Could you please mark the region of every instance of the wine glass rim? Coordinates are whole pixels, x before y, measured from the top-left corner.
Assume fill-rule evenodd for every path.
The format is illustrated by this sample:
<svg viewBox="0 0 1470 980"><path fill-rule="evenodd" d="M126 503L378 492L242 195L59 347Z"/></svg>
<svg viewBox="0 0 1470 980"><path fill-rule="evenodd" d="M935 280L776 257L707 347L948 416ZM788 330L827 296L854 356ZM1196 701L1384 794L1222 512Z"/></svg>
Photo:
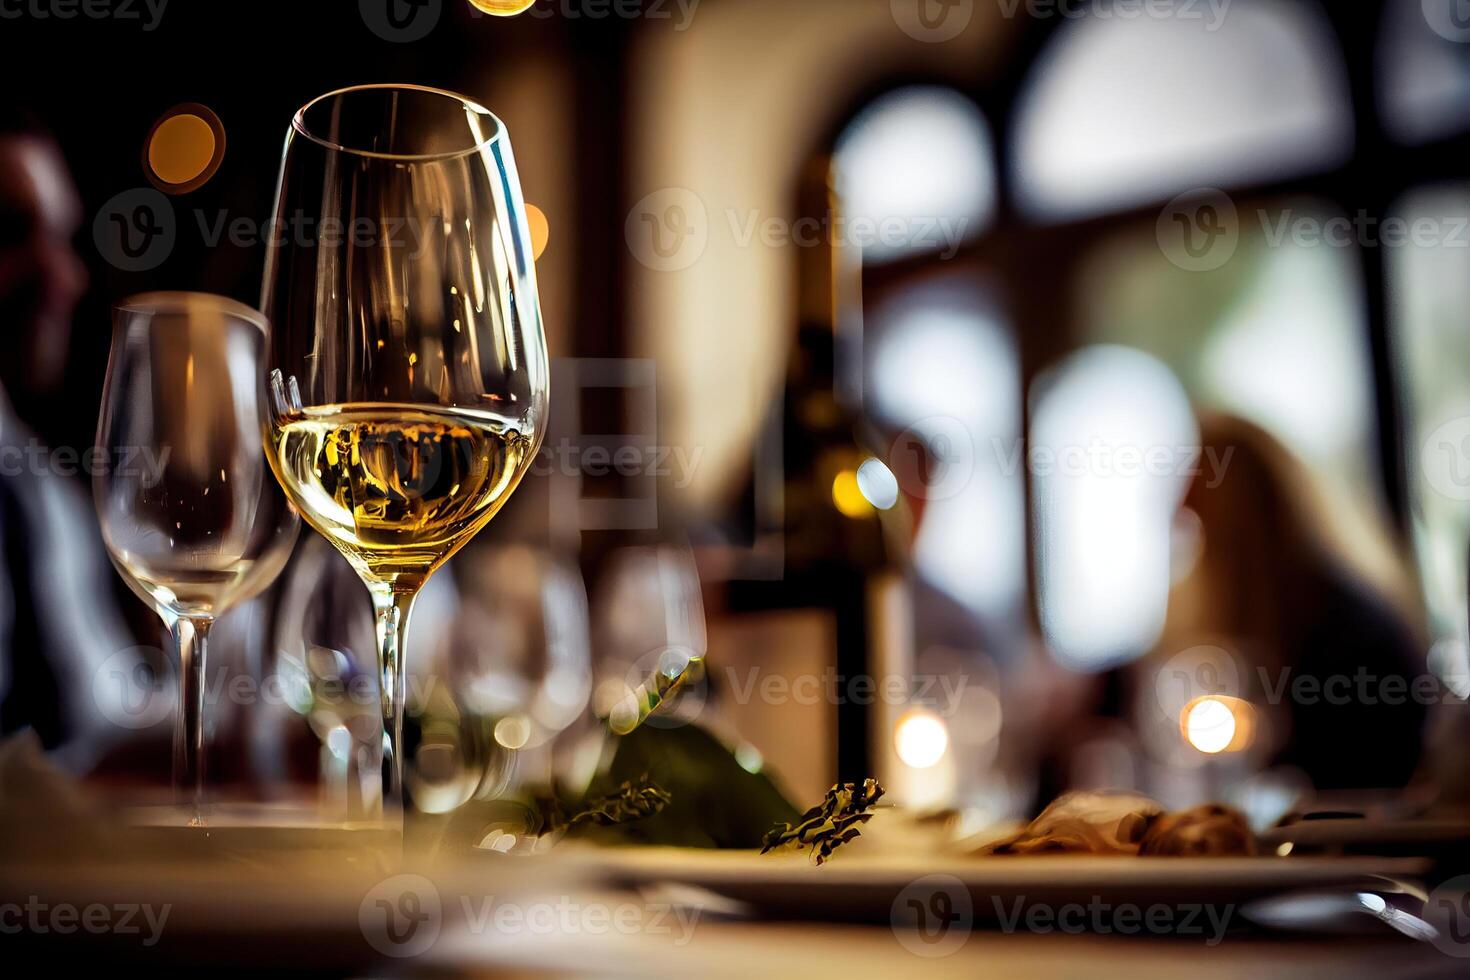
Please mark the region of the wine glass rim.
<svg viewBox="0 0 1470 980"><path fill-rule="evenodd" d="M118 312L147 313L175 313L201 307L208 307L256 326L263 332L268 331L268 320L262 312L241 302L215 294L193 291L155 291L131 295L117 302L113 308Z"/></svg>
<svg viewBox="0 0 1470 980"><path fill-rule="evenodd" d="M498 141L504 130L504 125L496 115L479 103L461 94L445 89L407 83L370 83L344 87L324 93L312 99L299 108L292 119L292 130L314 143L334 151L366 158L412 162L427 162L451 160L479 152ZM348 146L324 138L312 132L305 122L305 113L326 100L340 96L375 90L395 90L443 97L454 101L491 124L492 130L487 137L469 146L458 149L429 153L395 153L371 150Z"/></svg>

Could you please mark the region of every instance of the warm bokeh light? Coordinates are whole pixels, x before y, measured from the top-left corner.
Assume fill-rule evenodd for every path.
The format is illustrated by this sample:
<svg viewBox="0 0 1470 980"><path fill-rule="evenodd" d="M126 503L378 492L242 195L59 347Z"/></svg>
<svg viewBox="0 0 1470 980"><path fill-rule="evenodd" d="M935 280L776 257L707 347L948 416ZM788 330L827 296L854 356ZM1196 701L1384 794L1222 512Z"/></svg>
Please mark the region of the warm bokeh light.
<svg viewBox="0 0 1470 980"><path fill-rule="evenodd" d="M950 737L944 721L927 711L915 710L907 713L900 719L895 729L895 747L900 759L904 764L916 769L926 769L938 764L948 749Z"/></svg>
<svg viewBox="0 0 1470 980"><path fill-rule="evenodd" d="M148 137L145 156L148 173L159 189L175 193L196 189L211 178L222 162L224 151L224 131L218 117L204 106L185 105L169 110L155 124Z"/></svg>
<svg viewBox="0 0 1470 980"><path fill-rule="evenodd" d="M470 0L471 5L483 12L493 16L508 17L519 15L534 6L535 0Z"/></svg>
<svg viewBox="0 0 1470 980"><path fill-rule="evenodd" d="M1181 712L1181 731L1186 741L1200 752L1211 755L1242 750L1250 744L1252 733L1253 710L1248 703L1237 698L1214 695L1208 695L1190 701Z"/></svg>
<svg viewBox="0 0 1470 980"><path fill-rule="evenodd" d="M617 734L629 734L637 725L639 720L638 699L637 694L626 682L610 679L598 684L593 699L594 708L599 716L606 718L610 730Z"/></svg>
<svg viewBox="0 0 1470 980"><path fill-rule="evenodd" d="M534 259L539 260L549 243L549 222L547 216L539 207L528 203L526 207L527 220L532 241Z"/></svg>
<svg viewBox="0 0 1470 980"><path fill-rule="evenodd" d="M843 515L855 519L870 515L873 509L871 504L863 493L857 471L850 469L845 469L837 474L832 486L832 497L834 505Z"/></svg>
<svg viewBox="0 0 1470 980"><path fill-rule="evenodd" d="M531 735L531 727L526 718L517 715L500 719L494 726L494 737L497 743L508 749L515 750L522 748L529 742Z"/></svg>

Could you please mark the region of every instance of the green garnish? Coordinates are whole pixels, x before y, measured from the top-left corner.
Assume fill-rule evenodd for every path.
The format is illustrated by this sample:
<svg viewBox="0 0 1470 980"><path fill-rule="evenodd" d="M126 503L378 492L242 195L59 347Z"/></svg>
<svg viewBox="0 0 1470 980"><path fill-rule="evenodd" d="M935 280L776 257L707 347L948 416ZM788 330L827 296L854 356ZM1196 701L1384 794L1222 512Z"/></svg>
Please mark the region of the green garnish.
<svg viewBox="0 0 1470 980"><path fill-rule="evenodd" d="M810 847L815 864L823 864L838 847L860 836L862 828L873 816L871 810L886 792L875 779L870 778L859 784L838 784L830 789L821 803L802 814L796 823L779 823L763 837L762 855L781 846L794 845L797 850Z"/></svg>

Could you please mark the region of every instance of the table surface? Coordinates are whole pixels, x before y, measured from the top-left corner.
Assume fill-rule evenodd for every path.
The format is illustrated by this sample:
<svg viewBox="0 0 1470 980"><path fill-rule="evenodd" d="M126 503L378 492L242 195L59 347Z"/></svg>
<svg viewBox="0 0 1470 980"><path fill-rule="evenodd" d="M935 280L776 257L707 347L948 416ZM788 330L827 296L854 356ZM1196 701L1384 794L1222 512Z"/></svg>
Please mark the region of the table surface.
<svg viewBox="0 0 1470 980"><path fill-rule="evenodd" d="M1029 932L1025 922L958 928L923 941L913 931L881 921L868 925L762 919L696 886L681 882L610 881L606 862L489 857L461 860L431 871L433 885L413 871L346 862L338 855L288 858L276 852L209 861L171 846L172 861L155 851L134 854L130 860L0 862L0 929L13 934L4 904L35 897L51 905L170 905L164 941L145 947L136 936L58 934L59 930L5 935L4 947L30 944L51 963L80 969L142 967L154 974L248 971L278 966L323 975L730 977L979 977L1227 977L1460 977L1470 975L1470 963L1393 933L1366 916L1343 936L1269 934L1254 928L1207 929L1188 935L1101 935L1076 925ZM434 896L433 927L400 947L373 941L383 928L384 910L421 918L425 906L404 900L416 888ZM651 853L622 857L654 868L738 861L739 855L720 858ZM1053 880L1066 877L1067 861L1044 865ZM1017 876L1030 865L1009 863L995 866ZM840 878L857 879L860 868L852 862ZM1130 877L1146 879L1152 866L1139 865ZM812 912L828 907L814 894ZM830 877L810 869L809 878Z"/></svg>
<svg viewBox="0 0 1470 980"><path fill-rule="evenodd" d="M891 930L870 926L723 922L700 924L685 941L681 933L589 936L499 937L493 943L477 936L441 937L431 961L448 973L468 976L529 975L692 977L884 977L1089 978L1187 977L1193 980L1216 978L1332 978L1463 977L1470 973L1470 961L1454 959L1430 947L1394 938L1269 938L1229 935L1216 946L1174 939L1062 934L1043 935L973 932L953 954L924 957L903 946Z"/></svg>

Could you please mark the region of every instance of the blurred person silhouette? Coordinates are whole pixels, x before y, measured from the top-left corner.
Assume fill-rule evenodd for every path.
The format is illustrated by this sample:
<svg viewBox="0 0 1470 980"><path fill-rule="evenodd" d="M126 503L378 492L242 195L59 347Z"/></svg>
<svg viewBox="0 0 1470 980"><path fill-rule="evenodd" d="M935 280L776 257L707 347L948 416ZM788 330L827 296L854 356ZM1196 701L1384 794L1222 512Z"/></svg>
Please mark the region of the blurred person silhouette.
<svg viewBox="0 0 1470 980"><path fill-rule="evenodd" d="M125 672L135 662L131 639L116 610L96 521L83 488L68 474L80 472L80 451L54 452L35 434L49 397L60 385L69 347L72 313L86 285L86 270L71 244L82 218L80 200L58 146L42 127L15 111L0 109L0 634L0 735L32 729L57 761L72 769L87 769L127 731L109 721L124 717L123 686L108 683L103 671Z"/></svg>
<svg viewBox="0 0 1470 980"><path fill-rule="evenodd" d="M1306 466L1263 429L1239 417L1205 413L1200 419L1202 457L1224 465L1217 475L1207 466L1192 480L1181 507L1181 523L1199 532L1195 561L1172 588L1162 638L1144 670L1198 644L1224 645L1238 660L1244 694L1286 723L1271 764L1297 766L1322 790L1404 786L1413 776L1421 755L1425 706L1410 695L1414 678L1423 674L1425 645L1410 575L1384 529L1367 522L1325 493Z"/></svg>

